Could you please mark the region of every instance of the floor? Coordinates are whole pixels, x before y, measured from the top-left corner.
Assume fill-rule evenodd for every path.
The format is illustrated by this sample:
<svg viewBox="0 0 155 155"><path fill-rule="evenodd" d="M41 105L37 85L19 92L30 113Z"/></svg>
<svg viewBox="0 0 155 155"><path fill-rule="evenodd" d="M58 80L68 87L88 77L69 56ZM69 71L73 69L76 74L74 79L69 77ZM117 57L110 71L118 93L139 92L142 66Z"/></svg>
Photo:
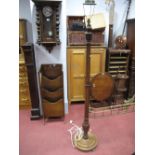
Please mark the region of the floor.
<svg viewBox="0 0 155 155"><path fill-rule="evenodd" d="M64 119L54 119L50 120L44 124L43 119L35 121L30 121L30 110L20 110L19 114L20 118L19 127L20 135L19 133L20 138L19 141L20 155L82 155L86 154L93 155L130 155L134 152L135 148L134 137L135 139L134 121L135 123L134 116L134 112L127 113L114 115L110 116L92 117L90 119L90 127L92 131L96 136L98 141L98 145L96 149L90 152L82 152L74 148L71 143L70 133L67 131L72 127L69 121L73 119L73 122L79 126L81 126L83 119L83 114L84 108L83 104L76 104L70 106L69 113Z"/></svg>

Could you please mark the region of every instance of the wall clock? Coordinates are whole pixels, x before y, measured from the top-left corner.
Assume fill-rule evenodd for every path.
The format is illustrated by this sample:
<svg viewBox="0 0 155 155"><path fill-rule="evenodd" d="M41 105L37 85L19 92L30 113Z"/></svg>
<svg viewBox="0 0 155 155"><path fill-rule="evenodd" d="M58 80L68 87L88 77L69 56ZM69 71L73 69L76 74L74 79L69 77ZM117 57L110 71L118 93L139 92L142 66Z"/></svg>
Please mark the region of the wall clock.
<svg viewBox="0 0 155 155"><path fill-rule="evenodd" d="M36 7L36 16L37 34L38 34L37 43L42 45L46 47L50 52L52 48L54 47L52 46L58 45L60 44L59 33L59 26L60 22L59 20L61 5L61 1L49 0L31 0L35 3Z"/></svg>

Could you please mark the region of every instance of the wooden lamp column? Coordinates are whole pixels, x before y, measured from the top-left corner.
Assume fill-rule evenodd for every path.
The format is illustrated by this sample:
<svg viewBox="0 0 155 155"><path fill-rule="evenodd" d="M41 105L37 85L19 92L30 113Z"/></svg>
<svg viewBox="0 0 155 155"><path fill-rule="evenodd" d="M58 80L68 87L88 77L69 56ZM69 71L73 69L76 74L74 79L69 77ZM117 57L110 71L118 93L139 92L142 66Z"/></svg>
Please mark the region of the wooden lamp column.
<svg viewBox="0 0 155 155"><path fill-rule="evenodd" d="M82 151L90 151L94 149L97 145L97 141L95 136L92 133L88 132L90 127L89 120L89 113L90 95L90 89L91 85L90 78L90 56L91 44L92 36L90 20L89 18L87 21L86 31L85 36L86 34L86 38L87 44L86 42L87 47L86 52L86 67L85 84L85 103L84 118L83 125L82 123L83 134L82 138L80 140L76 140L76 137L74 137L74 143L75 147ZM88 5L95 5L95 3L93 0L93 4L85 4Z"/></svg>

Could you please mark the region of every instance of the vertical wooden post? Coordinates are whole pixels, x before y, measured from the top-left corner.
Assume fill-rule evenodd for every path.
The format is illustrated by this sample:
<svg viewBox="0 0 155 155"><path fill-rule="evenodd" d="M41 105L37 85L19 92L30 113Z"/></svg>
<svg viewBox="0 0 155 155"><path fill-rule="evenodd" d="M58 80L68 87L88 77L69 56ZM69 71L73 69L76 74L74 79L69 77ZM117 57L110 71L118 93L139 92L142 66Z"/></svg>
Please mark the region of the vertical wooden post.
<svg viewBox="0 0 155 155"><path fill-rule="evenodd" d="M84 120L82 125L83 131L83 137L79 140L78 138L78 141L76 135L74 138L74 144L79 150L84 151L90 151L94 149L97 145L97 141L95 135L90 132L88 132L90 127L89 122L89 112L90 96L90 89L91 85L90 80L90 55L92 35L91 31L90 20L86 21L88 22L86 30L87 30L86 33L87 48L86 53L86 67L85 84L85 105L84 116Z"/></svg>
<svg viewBox="0 0 155 155"><path fill-rule="evenodd" d="M27 69L28 77L29 87L30 91L31 103L32 110L31 108L31 120L39 119L40 117L40 113L39 98L38 87L37 80L36 69L35 58L34 51L34 47L32 43L28 43L22 46L24 52L24 56Z"/></svg>
<svg viewBox="0 0 155 155"><path fill-rule="evenodd" d="M90 55L91 45L92 35L90 23L90 20L88 20L88 25L86 33L87 48L86 51L86 68L85 83L85 106L84 117L83 128L84 133L83 138L86 139L88 138L88 133L90 125L89 124L89 112L90 96L90 85L91 87L90 80Z"/></svg>

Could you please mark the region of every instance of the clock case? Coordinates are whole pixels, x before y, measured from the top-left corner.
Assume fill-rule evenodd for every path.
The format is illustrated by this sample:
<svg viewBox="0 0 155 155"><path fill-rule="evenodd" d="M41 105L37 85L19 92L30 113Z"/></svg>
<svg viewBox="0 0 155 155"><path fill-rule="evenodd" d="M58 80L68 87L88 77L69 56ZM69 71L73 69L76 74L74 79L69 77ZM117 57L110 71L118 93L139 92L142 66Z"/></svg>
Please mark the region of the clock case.
<svg viewBox="0 0 155 155"><path fill-rule="evenodd" d="M35 3L36 9L36 22L38 38L37 39L37 43L40 45L42 45L50 52L53 47L53 46L61 44L60 43L59 35L59 31L60 19L59 21L60 15L60 11L61 3L62 1L44 0L31 0ZM47 7L47 6L51 8L52 10L52 15L49 17L46 17L43 13L43 8ZM48 35L50 31L50 35L48 37ZM46 19L48 18L48 20Z"/></svg>

